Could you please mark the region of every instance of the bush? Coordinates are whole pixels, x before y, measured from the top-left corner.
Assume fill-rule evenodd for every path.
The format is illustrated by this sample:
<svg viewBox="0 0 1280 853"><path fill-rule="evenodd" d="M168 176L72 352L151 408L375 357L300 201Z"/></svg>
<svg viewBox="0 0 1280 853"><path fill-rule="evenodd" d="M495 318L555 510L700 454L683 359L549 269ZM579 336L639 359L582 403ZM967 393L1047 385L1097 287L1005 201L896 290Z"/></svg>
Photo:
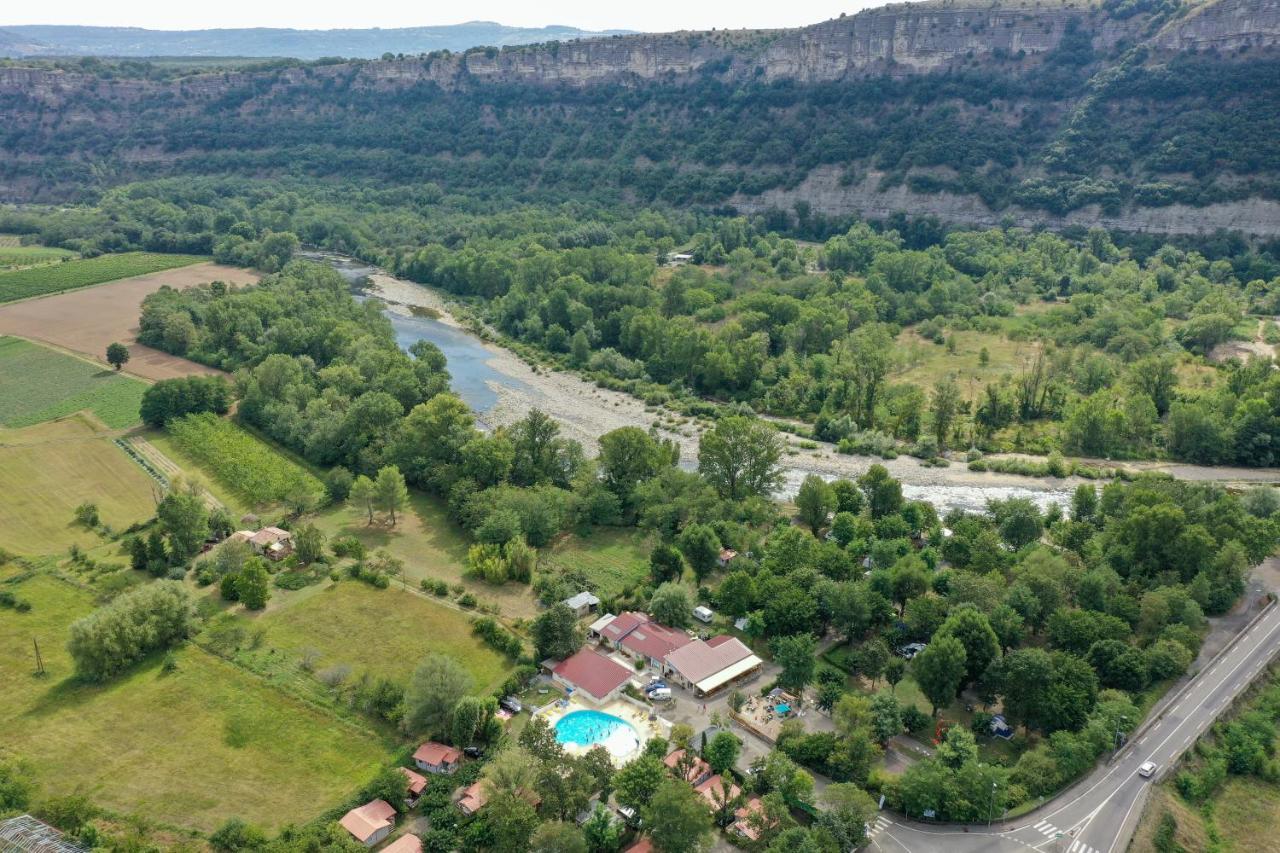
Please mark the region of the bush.
<svg viewBox="0 0 1280 853"><path fill-rule="evenodd" d="M522 644L519 638L502 627L495 619L488 617L481 617L473 621L473 632L482 638L491 647L513 659L518 659L522 651Z"/></svg>
<svg viewBox="0 0 1280 853"><path fill-rule="evenodd" d="M195 610L189 594L179 582L159 581L124 593L109 604L78 620L70 626L68 648L75 662L77 674L86 680L100 681L118 673L151 652L171 647L185 639L194 629L196 621Z"/></svg>

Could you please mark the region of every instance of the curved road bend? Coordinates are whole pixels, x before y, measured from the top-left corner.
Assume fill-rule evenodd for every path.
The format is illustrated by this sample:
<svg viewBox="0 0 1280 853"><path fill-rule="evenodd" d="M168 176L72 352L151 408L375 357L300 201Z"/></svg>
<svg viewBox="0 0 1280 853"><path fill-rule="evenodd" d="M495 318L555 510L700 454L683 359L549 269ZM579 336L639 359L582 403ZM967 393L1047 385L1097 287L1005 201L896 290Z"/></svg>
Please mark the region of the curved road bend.
<svg viewBox="0 0 1280 853"><path fill-rule="evenodd" d="M998 853L1033 850L1045 853L1123 853L1141 813L1151 781L1138 776L1138 767L1149 759L1159 766L1155 779L1160 778L1273 658L1280 646L1280 605L1273 605L1229 648L1192 681L1177 700L1121 751L1116 759L1097 768L1088 778L1026 817L987 827L930 826L893 818L881 812L871 829L870 849L886 853Z"/></svg>

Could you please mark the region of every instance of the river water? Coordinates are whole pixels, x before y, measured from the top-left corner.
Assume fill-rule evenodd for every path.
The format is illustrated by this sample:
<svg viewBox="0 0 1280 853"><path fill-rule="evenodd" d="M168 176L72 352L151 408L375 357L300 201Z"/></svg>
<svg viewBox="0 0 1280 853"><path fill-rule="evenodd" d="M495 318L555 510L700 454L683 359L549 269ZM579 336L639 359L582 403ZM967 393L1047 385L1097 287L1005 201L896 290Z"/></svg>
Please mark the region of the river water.
<svg viewBox="0 0 1280 853"><path fill-rule="evenodd" d="M392 325L399 345L407 350L418 340L427 340L439 347L445 356L451 377L451 389L470 406L482 423L499 400L494 386L526 391L536 400L537 392L518 378L500 370L493 353L479 338L468 331L430 317L411 313L403 306L387 305L385 312ZM911 470L894 472L902 481L906 499L929 501L941 515L955 509L977 512L984 510L988 500L1001 500L1016 497L1030 499L1043 510L1053 502L1064 508L1070 504L1070 488L1039 488L1032 486L982 485L960 482L937 482L938 479L960 479L964 472L963 463L956 463L950 470L919 469L921 479L928 478L930 482L912 482ZM349 282L354 296L361 301L372 298L366 286L367 277L384 271L352 258L324 253L303 253L304 257L329 264ZM777 496L783 499L793 499L804 476L812 472L798 459L785 471L785 481ZM681 466L691 469L697 464L687 458ZM650 422L637 420L635 425L647 429ZM834 479L829 473L819 472L827 479Z"/></svg>

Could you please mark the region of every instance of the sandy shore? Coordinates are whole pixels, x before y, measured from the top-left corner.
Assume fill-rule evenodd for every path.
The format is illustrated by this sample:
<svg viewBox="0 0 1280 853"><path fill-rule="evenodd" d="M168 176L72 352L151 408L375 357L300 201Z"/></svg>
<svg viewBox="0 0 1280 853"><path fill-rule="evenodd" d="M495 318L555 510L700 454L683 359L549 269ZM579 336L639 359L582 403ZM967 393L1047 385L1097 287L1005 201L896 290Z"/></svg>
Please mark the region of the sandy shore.
<svg viewBox="0 0 1280 853"><path fill-rule="evenodd" d="M511 425L536 407L558 420L566 436L581 442L590 456L598 452L598 437L622 426L657 427L660 435L680 443L682 465L695 466L700 425L678 414L648 406L629 394L599 388L574 374L532 367L511 351L486 340L483 347L492 355L488 366L513 380L512 386L489 382L499 401L480 416L491 426ZM832 444L818 442L818 449L801 449L796 438L789 436L788 491L793 491L805 474L816 473L827 478L860 476L873 464L883 464L893 476L909 486L1047 492L1061 495L1088 481L1079 477L1056 478L969 471L963 459L945 468L928 467L905 455L893 460L838 454ZM436 312L443 323L471 333L452 313L444 295L428 287L380 273L370 276L371 290L394 310L408 314L412 306ZM1161 471L1182 479L1231 483L1280 483L1280 471L1273 469L1218 468L1177 463L1149 462L1126 464L1131 469ZM1100 466L1115 465L1098 460Z"/></svg>

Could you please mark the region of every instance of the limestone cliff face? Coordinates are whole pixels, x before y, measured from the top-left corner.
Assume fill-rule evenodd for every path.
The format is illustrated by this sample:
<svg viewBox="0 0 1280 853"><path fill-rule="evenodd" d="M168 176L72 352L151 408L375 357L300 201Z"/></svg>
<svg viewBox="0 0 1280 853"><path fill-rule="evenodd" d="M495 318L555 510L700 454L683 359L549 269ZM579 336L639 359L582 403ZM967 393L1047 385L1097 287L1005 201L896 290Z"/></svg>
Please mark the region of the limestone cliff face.
<svg viewBox="0 0 1280 853"><path fill-rule="evenodd" d="M1172 51L1236 51L1242 48L1266 48L1280 45L1280 0L1220 0L1195 8L1184 17L1171 22L1151 41L1156 48Z"/></svg>

